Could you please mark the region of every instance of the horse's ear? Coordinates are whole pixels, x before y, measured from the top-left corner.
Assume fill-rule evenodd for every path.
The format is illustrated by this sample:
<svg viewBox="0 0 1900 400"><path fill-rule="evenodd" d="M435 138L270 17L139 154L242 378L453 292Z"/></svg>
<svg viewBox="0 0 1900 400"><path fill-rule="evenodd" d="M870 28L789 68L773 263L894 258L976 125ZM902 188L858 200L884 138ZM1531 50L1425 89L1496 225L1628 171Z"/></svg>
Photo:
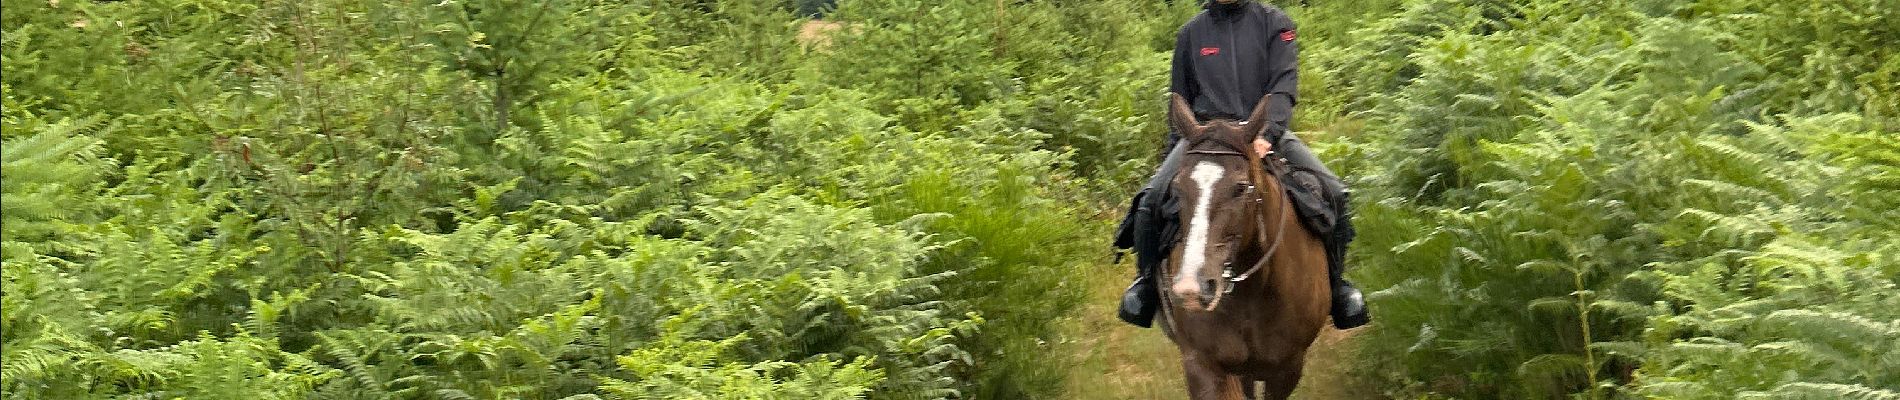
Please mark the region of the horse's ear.
<svg viewBox="0 0 1900 400"><path fill-rule="evenodd" d="M1198 136L1200 132L1200 125L1187 102L1180 94L1170 92L1170 104L1168 117L1171 128L1184 137Z"/></svg>
<svg viewBox="0 0 1900 400"><path fill-rule="evenodd" d="M1263 129L1272 123L1266 120L1269 106L1269 102L1272 97L1271 92L1261 97L1251 112L1248 118L1248 130L1257 136L1261 133Z"/></svg>

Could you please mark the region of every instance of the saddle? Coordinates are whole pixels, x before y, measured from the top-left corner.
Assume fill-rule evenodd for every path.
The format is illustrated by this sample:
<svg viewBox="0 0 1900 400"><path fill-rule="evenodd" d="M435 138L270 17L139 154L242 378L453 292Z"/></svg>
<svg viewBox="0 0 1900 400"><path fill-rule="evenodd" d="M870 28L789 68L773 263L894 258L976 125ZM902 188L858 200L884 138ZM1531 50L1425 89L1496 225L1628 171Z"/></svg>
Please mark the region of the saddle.
<svg viewBox="0 0 1900 400"><path fill-rule="evenodd" d="M1172 175L1171 168L1164 168L1150 184L1133 197L1117 230L1113 246L1117 249L1129 250L1137 255L1138 268L1145 272L1169 253L1179 226L1178 217L1180 206L1177 198L1172 193L1165 177ZM1351 228L1339 229L1347 200L1344 192L1327 190L1328 183L1322 175L1311 169L1298 166L1289 166L1285 173L1277 175L1303 226L1316 236L1331 244L1350 241Z"/></svg>

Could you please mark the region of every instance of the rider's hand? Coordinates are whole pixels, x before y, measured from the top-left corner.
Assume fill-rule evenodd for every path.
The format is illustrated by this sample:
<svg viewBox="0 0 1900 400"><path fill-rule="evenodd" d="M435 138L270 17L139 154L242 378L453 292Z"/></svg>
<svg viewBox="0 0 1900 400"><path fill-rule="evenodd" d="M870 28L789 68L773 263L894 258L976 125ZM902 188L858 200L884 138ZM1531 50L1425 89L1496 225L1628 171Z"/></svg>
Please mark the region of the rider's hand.
<svg viewBox="0 0 1900 400"><path fill-rule="evenodd" d="M1253 148L1256 154L1263 157L1272 149L1272 145L1264 138L1257 137L1253 143Z"/></svg>

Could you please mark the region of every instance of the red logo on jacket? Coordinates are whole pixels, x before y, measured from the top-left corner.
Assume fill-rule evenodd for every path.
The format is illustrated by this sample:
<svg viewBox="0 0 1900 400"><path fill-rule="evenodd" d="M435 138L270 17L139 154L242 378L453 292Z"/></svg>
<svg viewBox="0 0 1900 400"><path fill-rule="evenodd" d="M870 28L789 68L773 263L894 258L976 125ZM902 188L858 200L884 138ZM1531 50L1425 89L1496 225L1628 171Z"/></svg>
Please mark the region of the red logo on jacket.
<svg viewBox="0 0 1900 400"><path fill-rule="evenodd" d="M1200 49L1200 55L1204 56L1208 56L1217 55L1220 53L1220 48L1216 47L1204 47Z"/></svg>
<svg viewBox="0 0 1900 400"><path fill-rule="evenodd" d="M1295 39L1295 30L1285 30L1279 33L1280 40L1284 42L1289 42Z"/></svg>

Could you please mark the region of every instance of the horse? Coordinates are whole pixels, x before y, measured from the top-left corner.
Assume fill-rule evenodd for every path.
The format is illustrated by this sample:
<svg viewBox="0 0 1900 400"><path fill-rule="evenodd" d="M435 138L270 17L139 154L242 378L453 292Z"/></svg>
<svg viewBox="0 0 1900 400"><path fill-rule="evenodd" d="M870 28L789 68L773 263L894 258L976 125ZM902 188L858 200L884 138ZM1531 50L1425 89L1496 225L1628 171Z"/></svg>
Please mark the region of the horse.
<svg viewBox="0 0 1900 400"><path fill-rule="evenodd" d="M1325 253L1320 239L1302 226L1278 176L1286 170L1285 162L1271 153L1257 155L1251 143L1268 124L1218 119L1201 124L1180 95L1171 94L1168 122L1181 135L1186 150L1170 183L1181 205L1181 232L1160 272L1163 332L1179 348L1191 400L1253 398L1256 384L1263 384L1266 399L1286 399L1301 379L1306 352L1328 319L1330 294ZM1262 98L1247 121L1265 121L1268 98Z"/></svg>

